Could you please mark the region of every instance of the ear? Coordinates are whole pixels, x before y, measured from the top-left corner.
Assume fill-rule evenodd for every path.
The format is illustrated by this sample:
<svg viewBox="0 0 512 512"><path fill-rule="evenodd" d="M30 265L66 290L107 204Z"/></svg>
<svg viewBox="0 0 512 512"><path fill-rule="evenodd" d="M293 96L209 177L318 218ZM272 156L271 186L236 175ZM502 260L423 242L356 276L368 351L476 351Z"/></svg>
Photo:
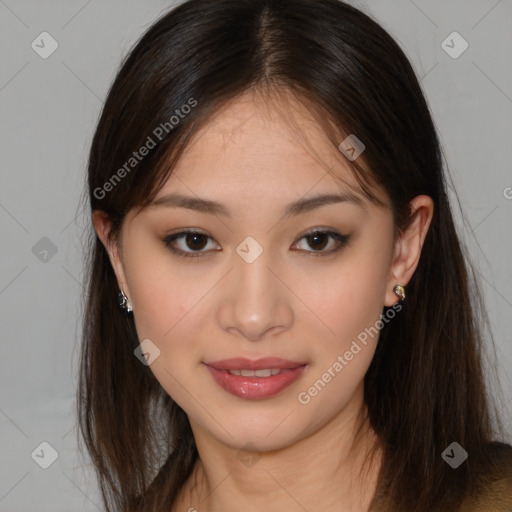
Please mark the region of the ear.
<svg viewBox="0 0 512 512"><path fill-rule="evenodd" d="M94 210L92 213L92 222L97 235L103 244L107 252L117 280L119 288L121 288L130 300L130 295L126 280L122 258L122 252L120 249L119 244L113 242L109 237L111 226L111 222L106 212L99 210Z"/></svg>
<svg viewBox="0 0 512 512"><path fill-rule="evenodd" d="M432 219L434 210L434 204L431 197L424 195L418 195L410 202L411 216L410 226L399 237L395 243L395 248L385 295L385 305L389 307L396 303L399 298L393 291L394 287L399 284L405 287L414 273L416 269L420 259L422 247Z"/></svg>

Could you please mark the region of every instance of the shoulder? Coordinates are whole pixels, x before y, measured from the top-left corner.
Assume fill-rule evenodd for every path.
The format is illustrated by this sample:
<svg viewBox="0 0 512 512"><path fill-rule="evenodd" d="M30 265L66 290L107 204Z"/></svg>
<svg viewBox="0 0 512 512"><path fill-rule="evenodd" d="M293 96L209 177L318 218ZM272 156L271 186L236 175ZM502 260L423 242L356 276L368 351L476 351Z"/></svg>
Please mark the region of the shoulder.
<svg viewBox="0 0 512 512"><path fill-rule="evenodd" d="M508 512L512 511L512 446L504 443L497 442L493 442L488 445L488 452L490 455L490 459L482 462L482 468L485 468L485 473L482 477L482 484L478 492L465 502L465 506L462 507L461 512Z"/></svg>
<svg viewBox="0 0 512 512"><path fill-rule="evenodd" d="M510 480L512 477L512 445L499 442L491 442L488 446L490 457L491 466L490 469L492 473L496 472L496 478L499 480Z"/></svg>

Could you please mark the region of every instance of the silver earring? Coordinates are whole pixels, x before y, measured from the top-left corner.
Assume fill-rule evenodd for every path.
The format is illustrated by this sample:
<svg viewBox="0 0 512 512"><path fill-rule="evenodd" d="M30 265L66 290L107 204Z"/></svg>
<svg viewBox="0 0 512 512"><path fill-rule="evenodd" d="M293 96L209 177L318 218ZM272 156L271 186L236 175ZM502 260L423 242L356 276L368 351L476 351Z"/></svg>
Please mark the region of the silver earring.
<svg viewBox="0 0 512 512"><path fill-rule="evenodd" d="M400 296L400 301L406 300L405 299L405 291L404 287L398 284L394 287L393 291L399 298Z"/></svg>
<svg viewBox="0 0 512 512"><path fill-rule="evenodd" d="M122 290L119 290L118 295L118 303L121 310L127 313L133 312L132 311L132 307L130 303L128 298Z"/></svg>

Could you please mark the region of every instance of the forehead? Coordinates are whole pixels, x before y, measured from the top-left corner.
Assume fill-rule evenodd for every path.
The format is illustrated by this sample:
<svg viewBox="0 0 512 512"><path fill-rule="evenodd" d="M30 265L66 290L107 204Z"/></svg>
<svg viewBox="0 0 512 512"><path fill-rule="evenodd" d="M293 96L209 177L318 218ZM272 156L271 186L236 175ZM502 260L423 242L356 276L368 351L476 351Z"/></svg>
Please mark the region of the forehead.
<svg viewBox="0 0 512 512"><path fill-rule="evenodd" d="M299 192L306 193L306 189L321 180L331 181L335 184L342 182L355 191L361 191L346 159L326 136L314 117L302 103L289 96L285 101L248 92L229 102L215 113L190 141L173 172L173 177L180 177L197 186L222 187L228 184L237 185L242 181L253 189L278 186L295 189Z"/></svg>

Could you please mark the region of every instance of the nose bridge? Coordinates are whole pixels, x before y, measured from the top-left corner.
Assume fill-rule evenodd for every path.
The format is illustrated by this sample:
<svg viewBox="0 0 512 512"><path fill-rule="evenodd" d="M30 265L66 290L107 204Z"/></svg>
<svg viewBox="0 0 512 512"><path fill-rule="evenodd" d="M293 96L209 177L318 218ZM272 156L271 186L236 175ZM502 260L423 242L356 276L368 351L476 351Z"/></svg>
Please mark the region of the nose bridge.
<svg viewBox="0 0 512 512"><path fill-rule="evenodd" d="M267 250L261 253L254 261L246 261L243 257L237 256L240 260L235 262L235 275L237 291L240 300L256 301L255 306L263 297L267 298L267 303L273 294L276 283L272 282L276 279L268 267L272 268L271 263L271 252Z"/></svg>
<svg viewBox="0 0 512 512"><path fill-rule="evenodd" d="M225 298L222 322L224 329L235 329L242 335L253 341L259 339L270 329L277 327L289 327L292 316L290 307L286 295L286 288L275 275L272 252L264 248L251 237L247 238L237 248L233 256L234 269L230 274L229 282Z"/></svg>
<svg viewBox="0 0 512 512"><path fill-rule="evenodd" d="M271 286L272 274L269 269L272 265L273 254L271 249L268 245L268 237L264 242L262 237L258 237L259 241L254 236L247 236L236 248L235 254L233 255L235 268L235 279L239 279L240 288L246 288L249 296L259 297L267 288L267 295L269 291L268 287ZM244 289L238 291L244 293Z"/></svg>

